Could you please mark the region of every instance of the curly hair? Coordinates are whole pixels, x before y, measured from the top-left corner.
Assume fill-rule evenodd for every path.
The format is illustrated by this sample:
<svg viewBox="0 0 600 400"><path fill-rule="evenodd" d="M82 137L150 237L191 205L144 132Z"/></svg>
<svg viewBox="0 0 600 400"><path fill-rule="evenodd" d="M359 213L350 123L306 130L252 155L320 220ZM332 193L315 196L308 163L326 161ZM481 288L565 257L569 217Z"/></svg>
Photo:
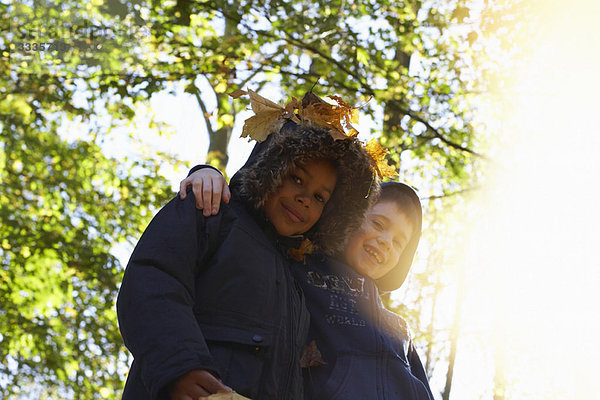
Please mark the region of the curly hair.
<svg viewBox="0 0 600 400"><path fill-rule="evenodd" d="M328 130L315 126L297 125L292 122L287 122L278 133L271 134L267 141L257 145L249 160L232 181L232 189L258 212L262 213L266 199L279 188L290 171L311 160L318 159L330 161L335 167L338 179L331 197L327 203L319 220L305 235L312 241L316 248L328 255L332 255L342 250L347 234L361 226L366 210L372 205L379 192L379 182L371 167L371 159L359 141L355 138L336 140L332 137Z"/></svg>

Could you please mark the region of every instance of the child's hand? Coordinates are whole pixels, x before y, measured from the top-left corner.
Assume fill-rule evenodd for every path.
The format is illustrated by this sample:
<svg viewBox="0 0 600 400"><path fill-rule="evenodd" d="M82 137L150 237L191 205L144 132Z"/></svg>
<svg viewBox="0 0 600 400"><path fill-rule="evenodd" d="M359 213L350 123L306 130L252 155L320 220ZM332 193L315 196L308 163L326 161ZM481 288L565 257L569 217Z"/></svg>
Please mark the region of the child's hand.
<svg viewBox="0 0 600 400"><path fill-rule="evenodd" d="M200 397L204 397L221 391L231 392L233 390L226 386L212 374L205 370L192 370L181 377L174 383L171 389L170 394L172 400L195 400Z"/></svg>
<svg viewBox="0 0 600 400"><path fill-rule="evenodd" d="M229 202L231 195L228 185L223 176L217 171L211 168L203 168L193 173L188 177L180 182L180 192L179 190L181 200L186 199L186 187L191 185L196 199L196 207L203 211L204 216L216 215L218 213L221 199L227 203Z"/></svg>

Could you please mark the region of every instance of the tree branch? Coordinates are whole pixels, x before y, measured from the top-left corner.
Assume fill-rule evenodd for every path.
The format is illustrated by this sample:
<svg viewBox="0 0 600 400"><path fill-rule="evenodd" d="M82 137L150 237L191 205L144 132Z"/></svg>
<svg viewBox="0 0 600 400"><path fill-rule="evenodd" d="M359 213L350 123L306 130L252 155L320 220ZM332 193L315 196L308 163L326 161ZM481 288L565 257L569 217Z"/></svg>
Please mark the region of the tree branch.
<svg viewBox="0 0 600 400"><path fill-rule="evenodd" d="M206 128L209 135L213 135L214 131L211 124L210 125L209 114L207 108L200 95L200 91L199 90L195 85L194 83L191 84L195 86L193 92L200 107L203 113L203 117L205 122Z"/></svg>
<svg viewBox="0 0 600 400"><path fill-rule="evenodd" d="M476 187L472 187L459 190L453 192L445 193L444 193L440 195L435 195L419 198L422 200L432 200L446 198L458 195L464 194L464 193L480 189L479 187L475 186Z"/></svg>

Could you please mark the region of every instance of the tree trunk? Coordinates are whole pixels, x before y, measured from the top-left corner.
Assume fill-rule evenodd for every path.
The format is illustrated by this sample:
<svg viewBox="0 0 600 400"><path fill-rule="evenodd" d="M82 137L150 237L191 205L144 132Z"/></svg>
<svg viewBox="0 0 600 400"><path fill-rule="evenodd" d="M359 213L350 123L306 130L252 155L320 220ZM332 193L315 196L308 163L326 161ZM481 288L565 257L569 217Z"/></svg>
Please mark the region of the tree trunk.
<svg viewBox="0 0 600 400"><path fill-rule="evenodd" d="M230 100L226 94L217 95L218 107L218 113L231 113L233 117L230 124L223 124L223 126L215 131L209 133L209 138L210 142L206 160L207 163L217 168L221 171L225 171L229 159L228 152L228 146L231 136L235 119L235 110Z"/></svg>
<svg viewBox="0 0 600 400"><path fill-rule="evenodd" d="M506 384L506 380L504 375L505 367L505 352L502 345L498 344L495 348L495 353L494 357L495 363L495 368L493 398L495 400L505 400Z"/></svg>
<svg viewBox="0 0 600 400"><path fill-rule="evenodd" d="M224 172L229 160L228 151L228 146L231 136L235 120L235 108L230 97L225 93L217 93L217 109L218 129L215 131L209 130L209 145L206 162ZM237 25L237 21L230 18L225 18L225 27L223 37L224 41L239 34L239 30ZM229 87L233 84L235 76L235 71L231 70L225 78ZM234 7L229 10L230 13L235 14L240 13L234 1ZM222 119L220 116L230 114L233 118Z"/></svg>
<svg viewBox="0 0 600 400"><path fill-rule="evenodd" d="M384 111L384 117L383 128L387 137L398 137L401 130L400 125L401 121L405 114L400 109L398 105L395 101L390 101L385 104ZM410 56L401 49L398 43L396 50L394 60L399 62L399 66L408 69L410 64Z"/></svg>
<svg viewBox="0 0 600 400"><path fill-rule="evenodd" d="M464 299L465 279L465 271L464 266L460 269L458 278L456 307L450 338L450 349L447 374L446 375L446 381L444 390L442 394L442 400L449 400L452 384L456 354L457 350L457 344L460 332L460 323L462 307Z"/></svg>

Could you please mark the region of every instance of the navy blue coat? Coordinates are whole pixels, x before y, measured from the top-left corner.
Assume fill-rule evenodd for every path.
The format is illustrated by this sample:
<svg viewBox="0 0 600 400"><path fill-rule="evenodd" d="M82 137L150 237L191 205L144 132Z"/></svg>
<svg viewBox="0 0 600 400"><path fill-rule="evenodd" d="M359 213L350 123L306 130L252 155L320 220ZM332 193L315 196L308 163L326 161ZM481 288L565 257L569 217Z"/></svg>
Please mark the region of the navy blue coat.
<svg viewBox="0 0 600 400"><path fill-rule="evenodd" d="M306 264L297 263L293 271L305 294L311 320L307 343L314 341L321 354L321 360L309 357L302 361L307 364L313 361L313 366L305 368L305 399L339 400L358 399L381 400L385 399L404 400L432 400L433 398L424 370L409 336L407 325L401 317L384 308L374 281L357 273L347 265L319 254L307 257Z"/></svg>
<svg viewBox="0 0 600 400"><path fill-rule="evenodd" d="M177 197L162 208L149 225L137 245L127 266L117 302L119 324L124 341L134 358L123 395L123 399L168 399L169 384L192 369L205 369L211 371L237 392L253 399L298 399L302 397L302 380L299 359L308 326L308 316L301 293L291 275L289 262L278 245L276 234L268 234L247 211L244 205L233 199L229 205L222 204L218 215L206 218L196 209L194 196L191 192L184 202Z"/></svg>

